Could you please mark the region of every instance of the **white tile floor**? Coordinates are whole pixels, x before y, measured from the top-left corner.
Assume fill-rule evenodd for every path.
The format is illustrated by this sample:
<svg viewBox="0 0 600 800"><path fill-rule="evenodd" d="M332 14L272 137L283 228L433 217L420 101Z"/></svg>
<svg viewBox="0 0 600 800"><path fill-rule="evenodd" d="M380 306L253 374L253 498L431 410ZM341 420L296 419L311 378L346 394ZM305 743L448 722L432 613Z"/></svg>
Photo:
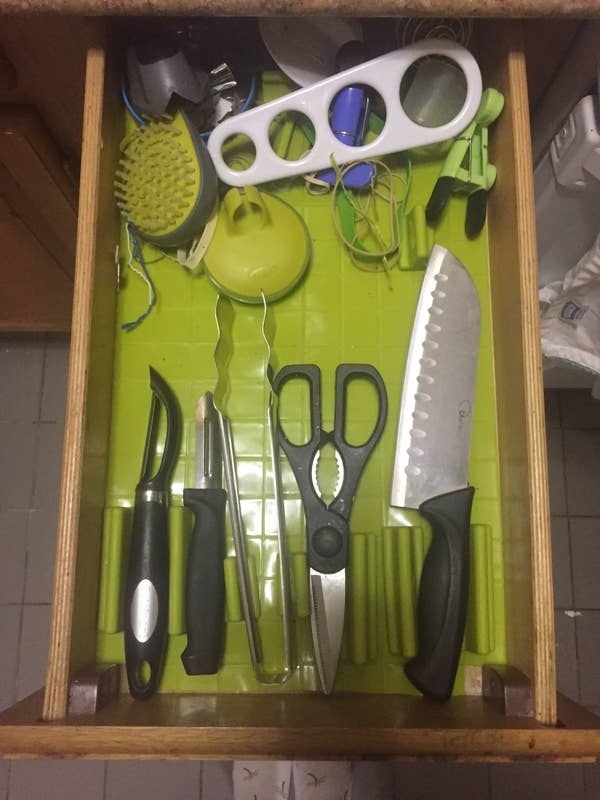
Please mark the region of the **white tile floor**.
<svg viewBox="0 0 600 800"><path fill-rule="evenodd" d="M64 341L0 339L0 620L0 710L43 685L48 635L68 347ZM583 704L600 709L600 593L598 577L600 573L600 403L593 403L585 392L548 393L547 406L553 525L559 677L560 689ZM232 800L231 764L224 762L160 762L0 761L0 800L127 800L144 795L145 800ZM514 765L362 763L355 765L353 800L433 800L440 797L482 800L538 800L600 800L600 768L595 766L518 764Z"/></svg>

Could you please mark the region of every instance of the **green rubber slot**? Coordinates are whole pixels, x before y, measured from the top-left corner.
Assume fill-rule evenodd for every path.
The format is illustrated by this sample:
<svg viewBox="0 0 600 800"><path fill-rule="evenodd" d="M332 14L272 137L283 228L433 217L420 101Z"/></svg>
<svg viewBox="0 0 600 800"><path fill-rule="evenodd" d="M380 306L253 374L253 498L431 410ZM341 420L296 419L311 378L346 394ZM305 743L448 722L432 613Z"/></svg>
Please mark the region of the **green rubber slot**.
<svg viewBox="0 0 600 800"><path fill-rule="evenodd" d="M472 525L471 530L471 562L469 608L466 631L466 648L475 653L486 655L492 651L493 647L492 639L493 617L493 585L490 580L490 558L491 540L489 527L485 525Z"/></svg>
<svg viewBox="0 0 600 800"><path fill-rule="evenodd" d="M171 506L169 510L170 571L170 585L169 614L168 631L171 636L186 634L185 611L185 582L187 549L191 532L192 517L183 508Z"/></svg>
<svg viewBox="0 0 600 800"><path fill-rule="evenodd" d="M389 405L387 426L358 484L349 529L363 533L360 546L352 535L351 560L347 573L348 607L337 684L339 691L416 694L403 672L404 660L415 651L415 613L418 584L431 533L417 512L402 511L402 522L388 508L397 423L406 355L430 237L422 215L447 153L441 146L432 157L413 159L411 189L406 208L407 225L413 225L402 268L378 275L355 268L338 240L331 219L331 196L308 195L301 178L261 186L293 206L303 216L312 239L312 259L304 280L289 294L272 305L275 321L274 351L278 364L315 363L321 368L323 424L332 425L335 367L343 362L373 363L385 381ZM216 377L213 356L217 333L214 317L216 290L203 274L193 275L148 245L142 249L157 295L157 305L139 327L124 333L119 325L136 318L147 307L148 287L128 266L127 238L123 229L120 244L121 269L116 321L112 403L98 615L97 661L123 663L122 600L132 508L142 460L150 400L148 365L155 366L176 393L184 416L184 436L171 484L171 584L170 633L161 692L311 692L319 689L312 643L303 511L294 478L283 454L281 459L294 618L296 669L287 684L266 686L255 680L240 603L229 511L227 527L225 573L227 619L223 667L216 676L186 676L180 658L186 643L183 599L189 520L181 510L183 489L193 485L195 457L194 416L199 395L215 389ZM468 267L480 294L482 319L469 480L476 489L472 517L475 543L474 592L484 598L482 609L469 607L469 630L454 693L461 694L463 666L506 662L502 533L494 366L491 333L487 229L470 242L464 234L466 196L453 194L435 231L435 241L449 248ZM262 332L262 307L236 303L232 335L234 346L228 373L231 388L227 408L232 424L253 597L256 605L263 648L270 668L280 668L282 633L270 450L266 419L268 393L264 381L266 355ZM300 158L307 147L306 131L293 123L283 128L278 141L291 157ZM298 397L286 405L286 418L295 433L308 432L307 398ZM290 91L291 85L274 71L263 75L260 100L264 102ZM370 404L353 403L347 426L351 440L369 427ZM385 157L398 178L406 178L406 155ZM386 207L374 202L381 220L386 219Z"/></svg>
<svg viewBox="0 0 600 800"><path fill-rule="evenodd" d="M402 241L404 245L400 255L400 269L425 269L430 251L434 242L433 229L426 224L425 209L422 205L417 205L401 220Z"/></svg>
<svg viewBox="0 0 600 800"><path fill-rule="evenodd" d="M413 563L413 538L420 542L420 536L413 537L413 528L403 526L397 529L397 558L399 578L400 634L400 647L403 657L409 658L416 654L417 648L415 588L418 584L419 575L416 575L412 567Z"/></svg>
<svg viewBox="0 0 600 800"><path fill-rule="evenodd" d="M297 618L310 618L310 602L309 587L307 575L307 563L306 554L300 553L294 553L292 556L292 574L293 604L295 608L295 614Z"/></svg>
<svg viewBox="0 0 600 800"><path fill-rule="evenodd" d="M396 569L395 549L394 545L396 528L386 526L383 530L383 539L384 557L383 561L384 573L385 607L386 612L388 648L392 654L397 655L400 651L400 644L398 614Z"/></svg>
<svg viewBox="0 0 600 800"><path fill-rule="evenodd" d="M412 561L415 578L415 584L414 588L415 596L415 602L418 595L418 587L425 557L431 542L431 531L429 526L425 527L414 526L413 530L412 547ZM425 521L422 522L426 525Z"/></svg>
<svg viewBox="0 0 600 800"><path fill-rule="evenodd" d="M351 548L350 563L352 564L351 583L352 652L351 657L353 663L359 665L365 664L368 657L367 612L368 603L367 580L367 548L366 535L354 533L351 538Z"/></svg>
<svg viewBox="0 0 600 800"><path fill-rule="evenodd" d="M131 509L121 507L105 508L103 519L102 563L99 602L98 628L105 633L110 634L118 633L123 627L122 611L123 607L124 573L126 567L131 525Z"/></svg>
<svg viewBox="0 0 600 800"><path fill-rule="evenodd" d="M425 554L430 542L430 535L426 535L422 528L414 526L397 526L383 528L385 605L387 624L388 646L391 653L398 654L407 659L416 654L417 648L417 626L416 619L419 582Z"/></svg>
<svg viewBox="0 0 600 800"><path fill-rule="evenodd" d="M367 596L368 612L367 622L368 652L369 660L376 659L378 650L377 641L378 637L377 614L377 596L378 574L377 549L377 540L376 536L372 534L367 534L367 580L368 592Z"/></svg>
<svg viewBox="0 0 600 800"><path fill-rule="evenodd" d="M258 577L256 559L249 553L248 559L251 588L254 609L256 618L260 619L262 615L262 607Z"/></svg>
<svg viewBox="0 0 600 800"><path fill-rule="evenodd" d="M487 557L486 574L488 585L488 597L490 601L488 604L488 620L489 640L488 644L489 648L488 652L494 651L496 644L496 635L495 612L496 603L494 601L494 572L493 549L493 542L490 528L486 525L486 551Z"/></svg>
<svg viewBox="0 0 600 800"><path fill-rule="evenodd" d="M281 567L279 557L277 557L276 573L275 577L272 581L272 586L270 590L273 596L273 603L280 621L281 621L283 613L281 590Z"/></svg>

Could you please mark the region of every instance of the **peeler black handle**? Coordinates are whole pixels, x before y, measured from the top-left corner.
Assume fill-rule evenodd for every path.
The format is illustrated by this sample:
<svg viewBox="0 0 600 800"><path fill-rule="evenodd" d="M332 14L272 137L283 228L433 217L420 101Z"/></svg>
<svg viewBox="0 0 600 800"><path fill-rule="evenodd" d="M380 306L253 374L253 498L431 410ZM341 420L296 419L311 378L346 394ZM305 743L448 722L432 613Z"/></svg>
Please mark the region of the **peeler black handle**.
<svg viewBox="0 0 600 800"><path fill-rule="evenodd" d="M157 491L138 488L134 510L131 545L126 584L125 643L125 661L130 693L135 699L147 699L156 691L161 674L166 649L168 626L169 573L168 509L165 495Z"/></svg>
<svg viewBox="0 0 600 800"><path fill-rule="evenodd" d="M188 555L186 586L186 613L187 645L181 656L187 675L215 674L218 670L223 650L225 622L224 618L225 600L224 568L225 546L225 515L226 493L222 488L204 489L184 489L184 505L194 513L194 525Z"/></svg>

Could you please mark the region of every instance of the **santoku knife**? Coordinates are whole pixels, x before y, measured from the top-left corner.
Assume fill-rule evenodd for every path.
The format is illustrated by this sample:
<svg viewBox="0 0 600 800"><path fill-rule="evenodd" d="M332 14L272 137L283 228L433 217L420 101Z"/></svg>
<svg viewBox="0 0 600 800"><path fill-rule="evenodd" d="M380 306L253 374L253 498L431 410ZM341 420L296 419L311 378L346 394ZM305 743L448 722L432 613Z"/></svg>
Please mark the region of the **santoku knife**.
<svg viewBox="0 0 600 800"><path fill-rule="evenodd" d="M432 250L423 281L414 321L405 373L397 435L391 494L391 506L417 509L432 526L432 541L422 569L417 610L418 652L404 667L408 678L424 695L437 700L446 700L452 694L465 628L469 586L469 550L470 518L474 489L467 484L473 408L480 329L480 308L477 290L467 270L448 250L436 244Z"/></svg>

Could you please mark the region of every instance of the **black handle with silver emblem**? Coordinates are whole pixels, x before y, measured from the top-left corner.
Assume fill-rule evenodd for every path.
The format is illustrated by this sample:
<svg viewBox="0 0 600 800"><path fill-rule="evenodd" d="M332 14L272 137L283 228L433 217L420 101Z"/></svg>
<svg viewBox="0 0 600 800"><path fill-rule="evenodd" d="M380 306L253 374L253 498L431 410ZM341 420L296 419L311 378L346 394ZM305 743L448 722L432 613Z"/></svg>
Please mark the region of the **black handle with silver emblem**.
<svg viewBox="0 0 600 800"><path fill-rule="evenodd" d="M169 592L169 550L168 517L169 484L179 449L181 430L181 414L177 400L169 386L154 369L150 366L150 382L152 397L141 476L136 489L131 542L125 590L125 660L130 693L135 699L146 699L156 691L161 675L167 643ZM155 456L161 405L166 411L167 427L161 463L157 471L152 475L152 463Z"/></svg>

